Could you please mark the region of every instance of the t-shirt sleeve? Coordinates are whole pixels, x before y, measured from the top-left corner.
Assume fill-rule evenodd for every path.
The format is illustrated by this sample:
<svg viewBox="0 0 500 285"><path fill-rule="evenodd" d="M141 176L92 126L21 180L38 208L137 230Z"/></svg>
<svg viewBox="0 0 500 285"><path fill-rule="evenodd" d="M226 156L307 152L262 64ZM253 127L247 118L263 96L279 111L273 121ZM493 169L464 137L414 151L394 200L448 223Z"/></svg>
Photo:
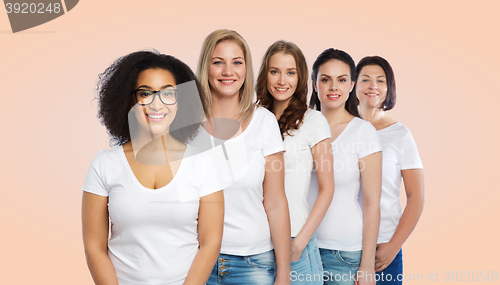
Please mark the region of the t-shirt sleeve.
<svg viewBox="0 0 500 285"><path fill-rule="evenodd" d="M358 133L357 148L358 158L362 158L371 154L381 151L381 144L379 136L376 130L370 122L363 121L361 125Z"/></svg>
<svg viewBox="0 0 500 285"><path fill-rule="evenodd" d="M417 146L410 132L408 132L403 139L403 142L400 153L400 170L413 169L424 169L418 152Z"/></svg>
<svg viewBox="0 0 500 285"><path fill-rule="evenodd" d="M102 196L107 196L109 195L108 191L105 186L103 179L102 173L103 167L102 169L103 155L103 151L101 151L94 159L91 164L87 173L82 189L84 191Z"/></svg>
<svg viewBox="0 0 500 285"><path fill-rule="evenodd" d="M224 185L217 167L214 160L210 155L206 153L202 155L203 162L199 165L203 165L200 169L200 173L203 173L200 178L199 191L199 198L213 193L222 190Z"/></svg>
<svg viewBox="0 0 500 285"><path fill-rule="evenodd" d="M310 149L311 148L320 142L327 138L331 138L331 131L328 122L324 116L320 112L315 112L311 117L310 123L309 121L308 126L308 133L307 138Z"/></svg>
<svg viewBox="0 0 500 285"><path fill-rule="evenodd" d="M263 121L263 125L265 128L263 146L263 157L273 154L284 151L284 145L281 136L281 134L277 120L272 116L266 116Z"/></svg>

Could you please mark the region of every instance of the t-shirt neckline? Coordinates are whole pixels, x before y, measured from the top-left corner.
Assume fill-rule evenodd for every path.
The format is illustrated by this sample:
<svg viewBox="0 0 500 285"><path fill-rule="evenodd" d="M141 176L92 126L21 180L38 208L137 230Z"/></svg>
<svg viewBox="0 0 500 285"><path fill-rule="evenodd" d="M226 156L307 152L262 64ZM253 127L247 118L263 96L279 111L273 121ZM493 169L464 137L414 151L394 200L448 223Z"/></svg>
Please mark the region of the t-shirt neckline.
<svg viewBox="0 0 500 285"><path fill-rule="evenodd" d="M351 123L358 117L353 117L355 118L352 118L342 132L337 137L332 143L332 144L338 141L343 135L346 131L351 125Z"/></svg>
<svg viewBox="0 0 500 285"><path fill-rule="evenodd" d="M164 191L171 186L176 179L183 166L183 162L186 157L186 153L187 153L189 148L190 148L189 144L185 145L187 146L181 159L181 161L177 170L177 171L169 183L162 187L156 189L152 189L145 186L138 180L130 166L126 157L123 147L123 145L120 146L121 150L120 152L123 160L126 165L127 170L132 177L133 177L132 180L142 189L151 192L162 192Z"/></svg>

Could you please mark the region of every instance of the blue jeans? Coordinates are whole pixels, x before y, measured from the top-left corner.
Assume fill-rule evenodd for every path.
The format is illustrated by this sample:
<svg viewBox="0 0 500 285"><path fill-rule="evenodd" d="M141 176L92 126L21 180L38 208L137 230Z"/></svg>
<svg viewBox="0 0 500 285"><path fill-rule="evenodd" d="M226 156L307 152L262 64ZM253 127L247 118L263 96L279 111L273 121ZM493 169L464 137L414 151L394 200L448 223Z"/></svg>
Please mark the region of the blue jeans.
<svg viewBox="0 0 500 285"><path fill-rule="evenodd" d="M360 264L362 251L344 251L325 249L320 248L319 250L323 264L324 272L323 280L325 285L353 285L356 278L357 270Z"/></svg>
<svg viewBox="0 0 500 285"><path fill-rule="evenodd" d="M322 285L323 283L322 275L323 269L321 259L315 236L313 236L307 245L302 252L301 256L299 260L291 263L291 273L290 275L292 285ZM294 239L292 236L292 240Z"/></svg>
<svg viewBox="0 0 500 285"><path fill-rule="evenodd" d="M207 283L207 285L221 284L244 284L267 285L271 285L274 283L276 275L276 262L274 253L274 249L266 252L248 256L240 256L224 254L221 253L214 267Z"/></svg>
<svg viewBox="0 0 500 285"><path fill-rule="evenodd" d="M402 285L403 275L403 267L402 252L402 248L396 256L389 266L381 272L377 272L376 275L377 285Z"/></svg>

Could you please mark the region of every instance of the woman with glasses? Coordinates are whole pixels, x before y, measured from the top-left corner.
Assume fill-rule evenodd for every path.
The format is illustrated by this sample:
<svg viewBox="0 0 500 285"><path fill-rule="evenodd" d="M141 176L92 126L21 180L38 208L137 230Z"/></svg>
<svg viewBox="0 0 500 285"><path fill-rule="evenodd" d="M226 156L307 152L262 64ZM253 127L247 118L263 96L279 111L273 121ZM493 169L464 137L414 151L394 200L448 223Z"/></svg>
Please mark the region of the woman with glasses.
<svg viewBox="0 0 500 285"><path fill-rule="evenodd" d="M200 132L208 135L210 141L226 137L221 156L226 158L229 169L221 171L221 175L231 177L232 184L224 188L225 206L224 232L220 255L207 284L290 284L290 223L286 198L284 190L283 146L278 125L272 113L266 109L253 105L253 86L252 61L247 43L237 32L228 30L216 30L205 38L199 61L197 74L206 94L208 123ZM237 121L237 131L228 137L223 135L227 130L226 121Z"/></svg>
<svg viewBox="0 0 500 285"><path fill-rule="evenodd" d="M117 60L101 74L98 89L99 117L117 146L109 150L102 150L94 159L88 171L83 187L82 218L84 244L88 267L96 284L205 284L219 253L223 224L223 195L216 166L208 155L196 153L188 143L196 134L204 114L200 96L204 92L189 67L174 57L153 52L142 51L129 54Z"/></svg>
<svg viewBox="0 0 500 285"><path fill-rule="evenodd" d="M265 107L275 115L279 125L286 151L284 155L285 165L285 190L289 206L291 225L291 278L292 284L323 284L321 259L314 233L324 216L332 200L334 190L333 169L333 157L331 153L330 128L324 116L318 111L307 108L307 86L308 72L306 60L300 48L293 43L284 41L277 41L270 46L264 56L257 80L257 96L259 105ZM315 165L319 183L318 198L310 211L307 200L313 164Z"/></svg>
<svg viewBox="0 0 500 285"><path fill-rule="evenodd" d="M375 269L378 275L377 285L390 284L402 284L403 271L402 246L415 227L423 210L424 202L424 180L423 167L419 155L417 147L409 129L388 116L386 112L394 107L396 102L396 87L394 73L390 64L384 58L376 56L362 58L356 67L358 76L355 87L357 101L352 103L353 107L357 107L362 118L372 123L377 130L382 144L383 159L381 208L381 219L375 263ZM400 191L401 181L403 181L406 195L406 207L401 210Z"/></svg>
<svg viewBox="0 0 500 285"><path fill-rule="evenodd" d="M311 106L321 111L330 125L332 137L332 148L334 160L335 193L331 204L324 218L316 232L319 247L325 273L325 284L352 285L356 282L360 285L375 284L375 276L374 265L380 217L380 204L382 161L380 142L375 128L369 123L359 118L356 108L350 109L346 102L353 100L355 94L351 94L356 76L355 64L351 56L344 51L331 48L322 52L317 58L313 65L312 72L312 78L314 90L311 97ZM317 193L318 181L312 177L310 193ZM359 194L361 194L363 209L358 201Z"/></svg>

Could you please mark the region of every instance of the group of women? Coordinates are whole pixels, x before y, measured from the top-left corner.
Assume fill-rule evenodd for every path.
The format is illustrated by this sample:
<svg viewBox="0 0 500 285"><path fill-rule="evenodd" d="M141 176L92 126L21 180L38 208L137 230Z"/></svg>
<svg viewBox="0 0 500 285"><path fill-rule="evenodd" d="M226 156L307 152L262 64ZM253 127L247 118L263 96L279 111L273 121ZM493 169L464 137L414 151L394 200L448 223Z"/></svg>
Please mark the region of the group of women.
<svg viewBox="0 0 500 285"><path fill-rule="evenodd" d="M343 51L331 48L322 52L313 64L311 76L313 91L308 105L308 67L302 51L292 42L277 41L267 49L254 85L250 51L244 39L236 31L218 30L207 36L203 45L196 76L187 65L172 56L146 51L135 52L118 59L99 76L98 94L100 119L117 146L100 152L92 162L83 185L82 219L84 244L88 267L96 284L384 284L401 284L402 264L402 246L416 225L423 208L423 171L417 148L409 130L386 114L396 103L394 74L388 62L379 56L364 57L356 66L350 55ZM399 199L401 179L404 183L407 201L403 212Z"/></svg>

